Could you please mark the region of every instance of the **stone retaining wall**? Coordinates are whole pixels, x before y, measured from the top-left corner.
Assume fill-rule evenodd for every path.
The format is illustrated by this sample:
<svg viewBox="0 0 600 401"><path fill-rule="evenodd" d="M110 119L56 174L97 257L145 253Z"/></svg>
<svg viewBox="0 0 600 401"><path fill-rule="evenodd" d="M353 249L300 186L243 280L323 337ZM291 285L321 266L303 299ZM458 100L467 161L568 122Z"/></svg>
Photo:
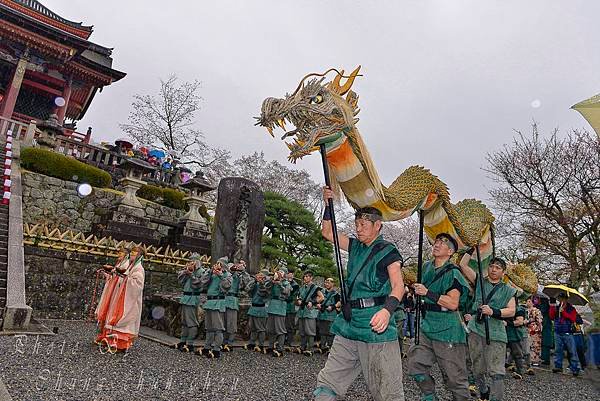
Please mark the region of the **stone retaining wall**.
<svg viewBox="0 0 600 401"><path fill-rule="evenodd" d="M62 229L71 229L87 233L91 231L92 225L99 222L102 215L108 213L110 209L122 196L121 192L106 189L94 188L92 194L85 198L79 197L77 193L77 182L67 181L23 170L22 175L23 193L23 222L32 224L43 223ZM140 199L147 217L156 218L175 224L185 213L184 211L170 208L155 203ZM167 236L170 226L151 221L149 228L158 230L162 236Z"/></svg>

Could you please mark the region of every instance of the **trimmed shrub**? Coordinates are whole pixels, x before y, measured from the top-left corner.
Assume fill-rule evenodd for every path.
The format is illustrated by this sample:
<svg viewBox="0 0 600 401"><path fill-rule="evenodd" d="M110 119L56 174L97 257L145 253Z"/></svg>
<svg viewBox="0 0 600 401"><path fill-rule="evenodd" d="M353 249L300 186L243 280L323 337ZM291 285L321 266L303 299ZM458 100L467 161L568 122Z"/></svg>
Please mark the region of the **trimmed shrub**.
<svg viewBox="0 0 600 401"><path fill-rule="evenodd" d="M138 191L136 195L140 198L148 200L175 209L186 210L187 206L183 199L186 195L185 193L171 188L165 188L152 185L144 185Z"/></svg>
<svg viewBox="0 0 600 401"><path fill-rule="evenodd" d="M74 181L80 183L87 183L95 187L104 188L111 186L111 178L110 174L100 169L81 162L75 159L49 150L37 148L26 148L21 151L21 164L23 168L38 173L68 181Z"/></svg>

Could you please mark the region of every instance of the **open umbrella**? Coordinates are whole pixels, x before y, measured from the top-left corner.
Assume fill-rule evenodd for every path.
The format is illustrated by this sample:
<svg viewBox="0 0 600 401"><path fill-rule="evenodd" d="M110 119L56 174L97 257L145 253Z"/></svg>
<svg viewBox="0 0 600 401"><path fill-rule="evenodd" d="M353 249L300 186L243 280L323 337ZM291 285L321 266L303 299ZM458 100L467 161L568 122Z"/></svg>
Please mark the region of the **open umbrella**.
<svg viewBox="0 0 600 401"><path fill-rule="evenodd" d="M567 294L568 298L568 302L573 305L578 305L582 306L588 304L589 302L585 296L575 289L568 287L564 285L557 284L545 285L543 292L547 295L552 298L557 298L562 293Z"/></svg>
<svg viewBox="0 0 600 401"><path fill-rule="evenodd" d="M129 149L133 147L133 144L126 138L120 138L116 140L115 141L115 145L119 147L123 147L127 149Z"/></svg>
<svg viewBox="0 0 600 401"><path fill-rule="evenodd" d="M153 156L159 159L161 159L165 157L165 152L161 150L157 149L154 149L148 153L149 156Z"/></svg>

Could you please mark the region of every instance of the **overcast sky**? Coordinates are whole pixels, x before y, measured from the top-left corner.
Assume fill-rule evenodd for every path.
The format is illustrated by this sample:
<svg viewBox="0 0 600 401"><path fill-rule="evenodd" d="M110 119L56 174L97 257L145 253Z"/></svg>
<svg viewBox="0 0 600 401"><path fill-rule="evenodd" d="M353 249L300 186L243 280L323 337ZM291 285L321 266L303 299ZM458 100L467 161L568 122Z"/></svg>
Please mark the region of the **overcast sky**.
<svg viewBox="0 0 600 401"><path fill-rule="evenodd" d="M352 87L359 94L360 118L358 125L384 184L388 185L406 168L417 163L430 169L449 186L453 202L470 196L488 200L487 190L492 184L483 171L486 153L499 149L511 140L515 129L529 132L532 121L537 121L545 135L553 129L590 128L578 113L568 108L577 102L600 92L600 2L587 0L489 1L426 0L404 1L254 1L42 0L43 4L65 18L95 26L91 41L115 49L113 67L129 75L97 95L78 130L94 127L93 140L111 140L123 135L117 125L127 121L133 94L156 93L160 80L175 72L182 80L202 80L203 105L197 123L211 145L230 149L234 157L263 149L267 157L285 163L288 151L283 142L268 135L265 130L252 125L264 98L292 92L306 72L321 72L331 67L349 70L360 64L364 75ZM297 167L309 169L317 183L322 181L319 157L314 155L299 162Z"/></svg>

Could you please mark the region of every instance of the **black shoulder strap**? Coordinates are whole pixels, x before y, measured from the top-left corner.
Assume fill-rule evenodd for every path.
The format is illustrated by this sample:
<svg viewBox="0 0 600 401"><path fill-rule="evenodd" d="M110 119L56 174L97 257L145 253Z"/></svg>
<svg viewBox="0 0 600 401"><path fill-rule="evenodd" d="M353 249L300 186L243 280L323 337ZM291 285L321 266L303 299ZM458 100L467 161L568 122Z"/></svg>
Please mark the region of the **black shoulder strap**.
<svg viewBox="0 0 600 401"><path fill-rule="evenodd" d="M489 303L496 291L500 288L501 284L502 283L497 283L490 292L487 296L486 299L486 305L489 305Z"/></svg>
<svg viewBox="0 0 600 401"><path fill-rule="evenodd" d="M350 299L351 294L355 283L357 279L362 271L369 263L377 253L385 248L385 247L391 243L383 241L374 245L370 253L367 258L363 263L357 273L354 277L351 283L347 286L347 299Z"/></svg>
<svg viewBox="0 0 600 401"><path fill-rule="evenodd" d="M315 284L313 282L305 295L304 300L303 298L302 302L304 305L310 297L311 299L312 293L313 293L315 288Z"/></svg>
<svg viewBox="0 0 600 401"><path fill-rule="evenodd" d="M431 282L429 283L429 287L439 280L448 272L456 268L457 268L457 266L453 264L449 264L438 271Z"/></svg>

